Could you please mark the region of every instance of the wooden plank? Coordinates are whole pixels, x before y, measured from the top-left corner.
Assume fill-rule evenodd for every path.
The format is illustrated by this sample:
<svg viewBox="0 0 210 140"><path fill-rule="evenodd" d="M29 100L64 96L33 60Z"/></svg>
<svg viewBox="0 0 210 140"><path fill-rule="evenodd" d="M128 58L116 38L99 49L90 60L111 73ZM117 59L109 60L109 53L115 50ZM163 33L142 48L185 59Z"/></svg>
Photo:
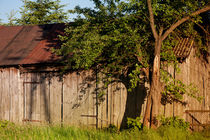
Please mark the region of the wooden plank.
<svg viewBox="0 0 210 140"><path fill-rule="evenodd" d="M116 89L117 83L113 83L112 86L112 105L111 103L112 109L112 116L111 114L112 120L112 124L116 126L117 126L116 121L117 123L117 116L116 111L117 113L116 103L117 105L116 100Z"/></svg>
<svg viewBox="0 0 210 140"><path fill-rule="evenodd" d="M80 105L79 106L75 111L74 116L76 117L75 120L77 120L78 124L82 126L87 125L87 119L89 118L81 117L81 115L86 114L88 113L87 106L88 102L87 97L88 99L87 93L88 95L87 85L87 81L86 76L87 78L87 72L85 71L83 71L77 74L77 85L78 83L77 90L77 97L78 101L76 102Z"/></svg>
<svg viewBox="0 0 210 140"><path fill-rule="evenodd" d="M18 96L18 100L19 102L17 106L18 110L17 117L18 115L18 119L17 119L19 123L22 122L22 121L24 117L23 115L24 113L23 106L24 108L23 101L24 96L23 93L23 87L24 89L23 84L23 79L21 73L20 75L20 71L18 68L17 77L17 81L18 85L17 83L18 88L17 86Z"/></svg>
<svg viewBox="0 0 210 140"><path fill-rule="evenodd" d="M4 83L3 84L3 99L2 97L3 101L3 119L6 120L10 120L10 108L11 104L10 91L10 87L9 82L10 84L10 74L9 69L5 68L3 74L3 79Z"/></svg>
<svg viewBox="0 0 210 140"><path fill-rule="evenodd" d="M32 101L31 92L31 84L24 84L25 90L25 96L24 94L25 98L25 115L24 119L27 119L31 120L32 118L31 114L32 112L32 105L34 105L30 103L32 102L31 99ZM31 75L32 74L28 73L24 76L26 76L25 79L26 83L27 82L31 81Z"/></svg>
<svg viewBox="0 0 210 140"><path fill-rule="evenodd" d="M143 122L143 118L145 114L147 101L147 97L149 93L149 90L150 86L149 82L145 81L144 85L145 91L145 95L144 96L146 97L143 97L144 101L142 105L141 104L142 108L140 116L142 117L142 119L141 121ZM161 110L163 113L164 115L164 107L162 104L162 110Z"/></svg>
<svg viewBox="0 0 210 140"><path fill-rule="evenodd" d="M91 115L95 116L95 117L88 117L88 126L91 127L95 127L96 125L96 103L95 93L96 83L94 73L91 69L89 72L88 70L88 75L89 79L87 83L88 83L88 92L87 90L88 94L87 92L88 96L87 94L88 98L88 112L86 112L90 115Z"/></svg>
<svg viewBox="0 0 210 140"><path fill-rule="evenodd" d="M98 108L98 127L100 128L107 127L108 121L106 117L107 116L106 114L106 110L107 104L106 106L107 101L106 103L107 88L103 87L105 86L104 80L105 76L103 73L98 73L98 81L97 79L98 83L98 103L99 101Z"/></svg>
<svg viewBox="0 0 210 140"><path fill-rule="evenodd" d="M41 73L40 76L40 81L41 83L40 88L41 100L40 98L41 102L41 121L44 122L50 122L50 103L49 88L49 82L47 78L49 76L45 73Z"/></svg>
<svg viewBox="0 0 210 140"><path fill-rule="evenodd" d="M63 97L63 119L64 123L69 124L73 124L77 123L76 121L71 118L74 117L74 115L75 111L78 106L78 98L77 93L78 95L77 90L78 90L77 87L77 75L74 71L74 73L66 75L64 79L63 88L64 88Z"/></svg>
<svg viewBox="0 0 210 140"><path fill-rule="evenodd" d="M19 95L17 88L18 90L18 81L17 77L18 79L17 74L18 72L16 68L10 68L10 84L9 82L10 86L11 102L10 118L10 121L15 122L19 121L18 120L19 113L19 109L18 106L19 102L18 93Z"/></svg>
<svg viewBox="0 0 210 140"><path fill-rule="evenodd" d="M74 125L81 126L87 125L87 123L91 122L88 120L92 120L93 121L92 124L89 125L94 126L95 123L96 125L96 119L93 117L88 117L91 116L95 116L98 114L91 113L90 114L88 110L95 106L96 105L94 102L93 106L89 106L89 108L86 107L89 105L89 98L92 98L93 101L97 99L93 97L95 96L94 91L92 92L91 90L92 86L96 86L95 85L94 83L90 83L89 78L90 78L88 73L87 71L83 71L81 72L76 74L77 76L77 92L76 96L77 96L76 100L73 105L72 112L73 112L72 115L71 123ZM77 105L79 106L74 106ZM73 80L72 82L74 82ZM90 93L91 91L92 93ZM95 88L94 89L95 91Z"/></svg>
<svg viewBox="0 0 210 140"><path fill-rule="evenodd" d="M116 84L115 101L115 106L116 104L115 110L116 122L115 122L117 127L120 128L122 119L123 119L124 109L123 111L123 106L125 106L124 102L122 102L122 90L121 83L116 83L117 85Z"/></svg>
<svg viewBox="0 0 210 140"><path fill-rule="evenodd" d="M112 101L113 103L112 98L112 84L109 84L108 87L108 99L107 97L108 103L108 120L109 124L112 124L113 123L112 112L112 103L113 105Z"/></svg>
<svg viewBox="0 0 210 140"><path fill-rule="evenodd" d="M62 85L62 79L61 79L57 76L55 75L54 77L53 75L50 81L50 111L51 121L53 124L57 124L61 123L61 101Z"/></svg>
<svg viewBox="0 0 210 140"><path fill-rule="evenodd" d="M8 69L10 74L9 79L9 84L8 82L10 89L9 91L10 95L10 122L11 120L13 123L14 119L13 121L14 114L13 110L15 110L14 101L14 93L15 95L14 90L14 85L15 87L14 83L15 85L14 80L15 80L13 68L10 68Z"/></svg>
<svg viewBox="0 0 210 140"><path fill-rule="evenodd" d="M32 84L34 88L34 92L33 90L34 96L33 96L34 98L34 111L33 115L32 120L39 120L37 121L41 120L41 103L40 96L41 98L41 93L40 89L41 91L40 84L40 74L36 73L35 75L34 73L34 77L32 81L32 82L36 82L38 83L34 83Z"/></svg>
<svg viewBox="0 0 210 140"><path fill-rule="evenodd" d="M206 112L210 112L210 110L185 110L185 113L196 112L205 113Z"/></svg>
<svg viewBox="0 0 210 140"><path fill-rule="evenodd" d="M126 106L128 94L127 90L124 84L122 82L121 85L121 111L120 115L121 115L119 119L120 119L120 125L122 125L123 118L125 113Z"/></svg>

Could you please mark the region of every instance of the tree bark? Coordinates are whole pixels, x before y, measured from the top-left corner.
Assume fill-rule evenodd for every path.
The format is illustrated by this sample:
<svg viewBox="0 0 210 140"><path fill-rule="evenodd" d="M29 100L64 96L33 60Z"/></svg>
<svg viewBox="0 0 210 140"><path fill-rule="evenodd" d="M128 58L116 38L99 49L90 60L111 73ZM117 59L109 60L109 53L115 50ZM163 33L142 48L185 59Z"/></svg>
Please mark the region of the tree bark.
<svg viewBox="0 0 210 140"><path fill-rule="evenodd" d="M156 41L155 46L155 50L154 55L155 57L153 63L152 80L150 89L151 101L151 126L152 128L156 128L158 126L158 122L157 117L159 114L160 101L161 93L160 95L161 90L160 83L160 51L162 42L161 39L161 34Z"/></svg>
<svg viewBox="0 0 210 140"><path fill-rule="evenodd" d="M160 81L160 52L162 41L161 42L161 37L162 31L161 31L159 36L156 41L155 46L155 50L154 55L155 57L153 63L152 78L149 95L148 96L146 108L144 117L143 121L143 125L147 127L149 127L151 123L151 126L152 128L156 128L158 126L158 122L157 117L159 113L159 109L161 94L160 95L161 90Z"/></svg>
<svg viewBox="0 0 210 140"><path fill-rule="evenodd" d="M148 129L150 126L150 122L151 108L151 94L148 94L146 108L143 120L143 126L146 126Z"/></svg>

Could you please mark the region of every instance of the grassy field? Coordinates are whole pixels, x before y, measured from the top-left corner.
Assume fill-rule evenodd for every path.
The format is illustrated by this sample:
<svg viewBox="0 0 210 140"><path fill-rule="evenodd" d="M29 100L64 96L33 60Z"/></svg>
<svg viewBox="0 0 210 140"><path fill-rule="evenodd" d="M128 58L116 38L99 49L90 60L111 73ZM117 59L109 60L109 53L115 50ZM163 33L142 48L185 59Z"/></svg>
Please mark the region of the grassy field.
<svg viewBox="0 0 210 140"><path fill-rule="evenodd" d="M3 122L0 126L0 140L38 140L42 139L47 140L81 140L210 140L210 131L200 132L200 133L185 131L186 130L170 127L163 127L156 130L151 130L145 129L141 131L137 130L128 130L120 132L110 132L106 130L83 129L74 127L70 127L48 126L32 126L28 125L22 126L18 126L11 123L3 124Z"/></svg>

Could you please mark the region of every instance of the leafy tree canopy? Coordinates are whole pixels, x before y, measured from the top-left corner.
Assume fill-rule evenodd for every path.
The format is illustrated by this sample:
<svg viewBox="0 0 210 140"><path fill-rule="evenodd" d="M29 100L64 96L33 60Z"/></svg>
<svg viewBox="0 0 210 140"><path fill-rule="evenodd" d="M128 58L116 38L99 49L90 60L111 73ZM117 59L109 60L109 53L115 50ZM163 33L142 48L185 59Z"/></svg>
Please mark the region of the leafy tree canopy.
<svg viewBox="0 0 210 140"><path fill-rule="evenodd" d="M142 68L152 67L154 55L154 38L150 26L148 9L146 0L129 0L125 1L117 0L93 0L95 7L95 9L75 7L75 9L69 12L83 14L85 18L78 17L73 24L66 28L66 35L60 37L63 42L62 48L57 52L65 57L71 55L70 59L66 60L66 66L77 69L81 68L84 69L89 69L90 67L97 66L109 74L121 76L121 74L125 75L129 75L132 87L135 87L137 82L139 81L138 75L140 74ZM157 31L162 27L164 32L177 21L186 16L188 16L193 12L203 7L206 3L205 1L191 0L177 0L173 1L169 0L164 1L160 0L154 0L152 4ZM161 50L161 60L174 61L177 59L173 54L172 48L178 43L178 38L183 37L195 37L199 35L194 28L194 23L202 22L201 16L191 17L190 22L186 22L174 30L163 42Z"/></svg>
<svg viewBox="0 0 210 140"><path fill-rule="evenodd" d="M28 0L23 0L24 4L20 11L21 17L20 19L17 19L17 23L22 25L29 24L45 24L56 23L60 23L67 22L68 17L67 16L67 12L66 14L63 10L63 7L66 5L60 5L60 0L37 0L36 2Z"/></svg>

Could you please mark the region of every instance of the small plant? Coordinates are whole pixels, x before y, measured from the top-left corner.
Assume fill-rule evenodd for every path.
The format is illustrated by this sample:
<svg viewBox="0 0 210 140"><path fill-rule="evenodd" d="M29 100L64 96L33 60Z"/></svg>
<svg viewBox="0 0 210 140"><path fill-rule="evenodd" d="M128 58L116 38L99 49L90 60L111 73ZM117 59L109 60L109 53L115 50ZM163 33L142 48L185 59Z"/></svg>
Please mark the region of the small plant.
<svg viewBox="0 0 210 140"><path fill-rule="evenodd" d="M136 129L140 130L144 127L143 126L141 122L142 117L141 119L141 117L137 117L136 119L131 118L127 118L127 125L129 129Z"/></svg>
<svg viewBox="0 0 210 140"><path fill-rule="evenodd" d="M107 127L105 128L104 129L104 130L110 133L119 133L119 131L117 127L115 125L111 124Z"/></svg>
<svg viewBox="0 0 210 140"><path fill-rule="evenodd" d="M183 119L181 119L177 117L161 117L160 122L161 122L161 126L172 126L173 127L182 129L187 130L188 129L190 125L189 126L189 122L187 122Z"/></svg>
<svg viewBox="0 0 210 140"><path fill-rule="evenodd" d="M5 120L0 120L0 128L6 128L9 124L9 122Z"/></svg>

